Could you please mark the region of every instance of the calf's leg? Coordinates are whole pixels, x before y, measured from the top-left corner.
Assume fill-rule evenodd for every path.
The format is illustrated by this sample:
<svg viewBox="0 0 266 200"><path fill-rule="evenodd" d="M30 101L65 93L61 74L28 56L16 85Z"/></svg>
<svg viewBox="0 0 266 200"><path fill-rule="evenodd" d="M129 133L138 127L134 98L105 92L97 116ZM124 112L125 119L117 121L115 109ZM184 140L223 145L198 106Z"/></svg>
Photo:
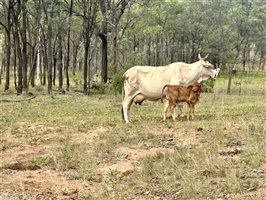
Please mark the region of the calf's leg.
<svg viewBox="0 0 266 200"><path fill-rule="evenodd" d="M193 104L191 105L192 109L192 120L194 120L195 114L194 116L195 105Z"/></svg>
<svg viewBox="0 0 266 200"><path fill-rule="evenodd" d="M188 111L187 120L190 120L191 110L191 104L189 103L187 104L188 108Z"/></svg>
<svg viewBox="0 0 266 200"><path fill-rule="evenodd" d="M176 120L175 113L174 111L175 107L174 105L170 105L170 109L172 117L174 121Z"/></svg>
<svg viewBox="0 0 266 200"><path fill-rule="evenodd" d="M163 112L163 119L165 122L167 113L169 106L169 101L167 99L163 99L163 109L164 107Z"/></svg>

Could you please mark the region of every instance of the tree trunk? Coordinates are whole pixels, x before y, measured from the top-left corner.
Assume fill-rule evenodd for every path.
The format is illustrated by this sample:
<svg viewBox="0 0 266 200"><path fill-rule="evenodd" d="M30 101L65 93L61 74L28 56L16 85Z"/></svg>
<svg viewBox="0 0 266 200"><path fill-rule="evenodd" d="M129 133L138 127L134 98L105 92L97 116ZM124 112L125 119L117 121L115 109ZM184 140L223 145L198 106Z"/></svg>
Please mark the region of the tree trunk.
<svg viewBox="0 0 266 200"><path fill-rule="evenodd" d="M252 62L252 70L254 70L254 68L256 60L257 54L259 51L259 50L260 49L256 48L254 56Z"/></svg>
<svg viewBox="0 0 266 200"><path fill-rule="evenodd" d="M3 67L3 62L4 58L1 63L0 61L0 86L2 83L2 75L3 69L2 71Z"/></svg>
<svg viewBox="0 0 266 200"><path fill-rule="evenodd" d="M53 65L53 61L52 44L52 30L51 23L49 20L48 25L47 39L48 45L48 72L47 76L48 82L48 94L50 94L52 89L52 75Z"/></svg>
<svg viewBox="0 0 266 200"><path fill-rule="evenodd" d="M5 91L8 90L9 90L10 84L10 62L11 46L11 40L10 31L7 31L9 32L5 35L7 36L6 39L6 78L5 87Z"/></svg>
<svg viewBox="0 0 266 200"><path fill-rule="evenodd" d="M59 83L58 87L59 91L62 91L63 79L63 67L62 62L63 58L62 47L62 37L60 32L59 34L59 38L57 39L59 39L58 43L59 41L58 48L58 71L59 75L58 79Z"/></svg>
<svg viewBox="0 0 266 200"><path fill-rule="evenodd" d="M156 66L160 66L160 39L159 34L157 34L156 45Z"/></svg>
<svg viewBox="0 0 266 200"><path fill-rule="evenodd" d="M261 47L260 56L259 64L258 69L264 70L265 61L264 58L265 51L264 53L263 47Z"/></svg>
<svg viewBox="0 0 266 200"><path fill-rule="evenodd" d="M108 32L107 23L107 12L108 8L107 1L105 0L99 0L100 7L102 15L104 20L102 23L102 32L98 34L102 42L102 47L101 45L102 51L102 61L101 78L104 83L108 82L107 81L108 73L107 66L108 68L108 43L107 36Z"/></svg>
<svg viewBox="0 0 266 200"><path fill-rule="evenodd" d="M83 82L84 80L83 87L83 93L84 95L88 95L88 57L89 43L90 42L86 41L84 43L85 54L84 52L84 61L83 65L84 63L83 76Z"/></svg>
<svg viewBox="0 0 266 200"><path fill-rule="evenodd" d="M70 5L69 14L68 25L67 42L67 55L65 68L66 76L66 90L69 91L70 84L69 77L69 71L70 55L70 36L72 25L72 16L73 4L73 0L71 0Z"/></svg>
<svg viewBox="0 0 266 200"><path fill-rule="evenodd" d="M28 67L27 48L27 17L26 4L27 0L23 0L22 3L22 48L23 64L23 88L27 93L28 88L27 75Z"/></svg>
<svg viewBox="0 0 266 200"><path fill-rule="evenodd" d="M103 24L105 24L103 28L103 32L101 33L99 33L99 37L101 38L102 42L102 64L101 77L104 83L108 82L107 81L107 77L108 75L107 73L108 57L107 58L108 54L108 50L107 35L107 27L106 23Z"/></svg>
<svg viewBox="0 0 266 200"><path fill-rule="evenodd" d="M76 75L77 63L77 56L79 45L74 45L73 43L73 54L72 63L73 71L73 75Z"/></svg>
<svg viewBox="0 0 266 200"><path fill-rule="evenodd" d="M17 90L17 72L16 74L17 68L17 53L16 44L16 40L14 36L15 36L14 31L13 34L13 66L14 64L13 68L14 72L13 71L14 75L14 82L15 90Z"/></svg>
<svg viewBox="0 0 266 200"><path fill-rule="evenodd" d="M113 25L115 26L113 32L113 73L116 74L118 70L117 61L117 55L118 51L117 47L118 35L118 26L117 24Z"/></svg>
<svg viewBox="0 0 266 200"><path fill-rule="evenodd" d="M56 70L57 62L57 49L54 49L53 52L53 85L55 86L56 77L56 73L57 69Z"/></svg>
<svg viewBox="0 0 266 200"><path fill-rule="evenodd" d="M30 78L31 86L34 87L35 87L35 74L37 66L37 62L38 52L37 52L38 50L34 48L33 57L32 65L30 73ZM36 48L38 48L37 46ZM37 45L38 47L38 44Z"/></svg>
<svg viewBox="0 0 266 200"><path fill-rule="evenodd" d="M147 60L148 66L151 66L151 37L148 38L147 52L148 57Z"/></svg>
<svg viewBox="0 0 266 200"><path fill-rule="evenodd" d="M170 40L170 62L173 63L174 62L174 58L176 50L175 51L174 44L176 44L175 34L174 36L173 34L173 36ZM182 49L181 50L182 52Z"/></svg>
<svg viewBox="0 0 266 200"><path fill-rule="evenodd" d="M232 74L233 66L231 65L229 65L229 67L228 71L229 69L228 74L229 75L228 78L227 93L229 96L231 93L231 88Z"/></svg>
<svg viewBox="0 0 266 200"><path fill-rule="evenodd" d="M46 41L44 37L43 39L42 51L43 53L43 63L42 78L42 85L46 85L46 74L48 66L48 56L47 45L45 41Z"/></svg>
<svg viewBox="0 0 266 200"><path fill-rule="evenodd" d="M243 67L243 72L247 71L246 70L246 66L247 54L246 56L247 50L249 39L249 35L246 40L246 42L244 46L243 53L242 61Z"/></svg>
<svg viewBox="0 0 266 200"><path fill-rule="evenodd" d="M20 37L18 27L19 29L19 21L18 16L20 12L21 8L21 5L19 0L16 10L16 11L13 12L14 31L14 37L16 41L15 46L16 52L17 50L18 60L18 69L17 67L18 73L18 82L17 93L18 95L22 94L23 86L23 61L22 50L20 44Z"/></svg>
<svg viewBox="0 0 266 200"><path fill-rule="evenodd" d="M8 4L7 17L7 21L6 38L6 78L5 87L5 91L9 89L10 85L10 62L11 46L11 16L12 4L11 0L9 0Z"/></svg>

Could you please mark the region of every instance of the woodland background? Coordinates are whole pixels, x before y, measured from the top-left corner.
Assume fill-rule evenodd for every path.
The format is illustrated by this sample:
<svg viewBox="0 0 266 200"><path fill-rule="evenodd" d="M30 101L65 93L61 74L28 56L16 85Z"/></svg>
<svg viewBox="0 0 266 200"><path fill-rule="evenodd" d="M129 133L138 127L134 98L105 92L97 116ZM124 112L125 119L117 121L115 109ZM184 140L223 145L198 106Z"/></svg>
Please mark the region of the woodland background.
<svg viewBox="0 0 266 200"><path fill-rule="evenodd" d="M221 69L221 74L228 74L228 85L227 91L229 95L232 75L236 71L265 71L266 33L265 29L266 17L266 2L261 0L128 0L0 0L0 84L4 84L4 90L8 91L13 84L17 94L27 93L31 87L47 85L47 90L50 94L53 87L64 92L76 83L81 85L80 90L85 94L89 94L91 86L96 83L102 86L106 83L113 82L114 88L118 90L116 86L121 79L121 75L126 69L135 65L150 65L154 66L165 65L173 62L182 61L190 63L196 61L198 53L205 54L210 53L210 62Z"/></svg>
<svg viewBox="0 0 266 200"><path fill-rule="evenodd" d="M203 199L258 200L266 199L266 75L265 68L266 54L266 1L259 0L9 0L0 0L0 183L0 199L52 199L99 200L112 199L116 200L133 199L175 199L188 200ZM189 63L197 61L198 52L204 57L209 52L209 61L221 69L219 77L215 80L208 80L207 92L202 93L196 107L195 120L189 121L181 117L175 122L170 118L163 122L161 101L153 102L145 101L141 106L133 105L131 112L132 123L126 125L121 116L121 77L125 70L135 65L166 65L172 62L183 61Z"/></svg>

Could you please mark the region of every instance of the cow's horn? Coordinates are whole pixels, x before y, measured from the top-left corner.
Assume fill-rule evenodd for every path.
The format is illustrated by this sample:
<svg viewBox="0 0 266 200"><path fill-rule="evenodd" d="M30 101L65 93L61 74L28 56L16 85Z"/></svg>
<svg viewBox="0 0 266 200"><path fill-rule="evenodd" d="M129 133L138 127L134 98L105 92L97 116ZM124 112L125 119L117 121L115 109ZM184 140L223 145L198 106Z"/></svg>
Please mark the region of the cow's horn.
<svg viewBox="0 0 266 200"><path fill-rule="evenodd" d="M198 54L198 59L201 60L202 60L201 56L202 55Z"/></svg>
<svg viewBox="0 0 266 200"><path fill-rule="evenodd" d="M205 61L207 59L209 54L207 54L204 58Z"/></svg>

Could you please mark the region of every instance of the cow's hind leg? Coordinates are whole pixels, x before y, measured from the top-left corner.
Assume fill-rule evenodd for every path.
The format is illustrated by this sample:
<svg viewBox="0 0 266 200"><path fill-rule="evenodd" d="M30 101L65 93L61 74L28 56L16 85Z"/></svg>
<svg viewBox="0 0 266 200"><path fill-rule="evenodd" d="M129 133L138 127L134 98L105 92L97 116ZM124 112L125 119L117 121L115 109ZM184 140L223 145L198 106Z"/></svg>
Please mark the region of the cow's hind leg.
<svg viewBox="0 0 266 200"><path fill-rule="evenodd" d="M130 122L129 116L129 112L131 105L133 101L133 98L131 97L126 97L123 101L122 106L122 110L123 118L127 124L128 123Z"/></svg>

